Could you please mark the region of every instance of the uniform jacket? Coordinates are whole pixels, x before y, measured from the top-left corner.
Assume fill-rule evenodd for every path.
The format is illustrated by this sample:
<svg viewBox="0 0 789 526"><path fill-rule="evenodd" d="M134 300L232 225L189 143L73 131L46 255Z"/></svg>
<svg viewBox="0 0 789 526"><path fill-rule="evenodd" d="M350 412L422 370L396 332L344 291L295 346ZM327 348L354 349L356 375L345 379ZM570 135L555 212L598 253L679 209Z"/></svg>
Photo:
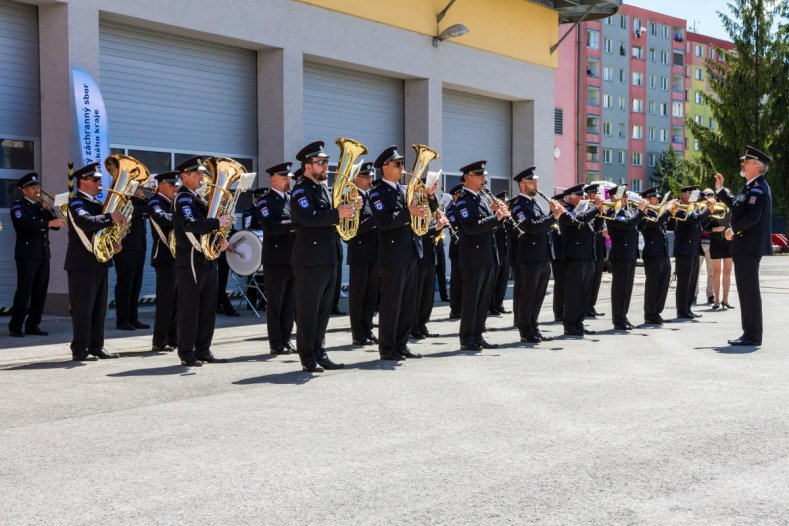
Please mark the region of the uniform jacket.
<svg viewBox="0 0 789 526"><path fill-rule="evenodd" d="M697 256L700 252L701 230L701 224L705 221L709 214L709 210L706 208L700 212L695 211L689 214L681 210L677 212L677 216L687 216L687 221L672 221L675 234L673 256Z"/></svg>
<svg viewBox="0 0 789 526"><path fill-rule="evenodd" d="M508 236L506 222L504 222L501 228L494 230L494 235L497 252L497 265L503 265L504 263L509 261L509 253L510 251L508 243Z"/></svg>
<svg viewBox="0 0 789 526"><path fill-rule="evenodd" d="M284 198L276 190L271 190L260 199L256 211L253 215L253 222L257 223L264 232L262 262L263 266L290 266L292 262L292 255L295 238L295 228L291 216L290 196L286 193Z"/></svg>
<svg viewBox="0 0 789 526"><path fill-rule="evenodd" d="M370 194L361 192L363 200L363 207L360 213L360 222L356 237L348 241L347 258L347 264L365 264L374 262L378 260L378 233L375 221L372 215L370 204Z"/></svg>
<svg viewBox="0 0 789 526"><path fill-rule="evenodd" d="M456 216L460 226L459 230L460 242L459 252L460 256L460 268L475 268L496 265L498 264L498 252L494 235L494 231L501 228L501 223L486 203L482 201L481 197L465 189L456 204Z"/></svg>
<svg viewBox="0 0 789 526"><path fill-rule="evenodd" d="M594 241L595 236L593 223L595 218L598 214L598 208L594 206L590 206L587 210L579 214L575 214L574 207L570 205L566 205L566 209L567 213L561 215L559 219L561 231L563 254L563 259L594 260L598 257Z"/></svg>
<svg viewBox="0 0 789 526"><path fill-rule="evenodd" d="M638 246L639 236L638 225L644 217L644 213L640 210L632 211L624 208L615 213L615 220L608 222L608 229L612 244L611 249L608 255L609 260L634 260L638 259Z"/></svg>
<svg viewBox="0 0 789 526"><path fill-rule="evenodd" d="M520 198L511 210L512 215L518 223L524 234L518 241L518 251L515 262L519 264L548 261L552 256L552 248L553 242L551 236L552 227L557 221L552 213L545 213L534 200L520 195Z"/></svg>
<svg viewBox="0 0 789 526"><path fill-rule="evenodd" d="M644 217L638 227L644 238L645 244L642 253L642 258L655 257L660 257L669 258L669 247L667 233L667 223L671 216L668 211L664 211L657 222L647 221ZM657 212L649 211L648 213L653 215Z"/></svg>
<svg viewBox="0 0 789 526"><path fill-rule="evenodd" d="M436 265L438 252L435 239L439 232L441 232L436 229L435 220L431 219L427 234L419 238L422 244L422 256L419 260L419 265Z"/></svg>
<svg viewBox="0 0 789 526"><path fill-rule="evenodd" d="M113 224L111 217L102 213L104 205L99 201L78 191L69 201L69 217L68 244L64 267L68 271L82 271L97 270L112 266L112 259L105 263L100 263L92 252L83 243L80 232L88 242L92 242L93 236L96 232Z"/></svg>
<svg viewBox="0 0 789 526"><path fill-rule="evenodd" d="M175 260L170 251L168 241L170 233L173 229L173 223L172 202L166 197L158 193L148 200L148 216L151 222L152 248L151 261L151 265L155 267L161 264L172 264Z"/></svg>
<svg viewBox="0 0 789 526"><path fill-rule="evenodd" d="M130 220L129 231L122 241L123 252L136 251L145 251L147 246L146 241L147 232L146 231L146 221L148 213L148 205L146 200L133 196L131 200L133 207L133 214Z"/></svg>
<svg viewBox="0 0 789 526"><path fill-rule="evenodd" d="M216 261L210 261L193 245L193 241L199 244L201 240L201 236L218 230L220 227L219 218L206 218L208 206L204 200L183 186L176 194L173 210L173 219L176 243L176 265L180 267L190 267L206 266L216 268Z"/></svg>
<svg viewBox="0 0 789 526"><path fill-rule="evenodd" d="M253 205L246 209L242 214L241 221L242 229L255 230L262 230L261 220L259 210L260 201L257 205Z"/></svg>
<svg viewBox="0 0 789 526"><path fill-rule="evenodd" d="M746 184L740 192L735 196L728 190L724 188L717 192L718 197L731 208L731 227L734 233L730 248L732 256L751 256L770 255L772 251L771 233L772 201L771 190L764 176L760 176Z"/></svg>
<svg viewBox="0 0 789 526"><path fill-rule="evenodd" d="M459 235L459 225L456 214L455 203L451 203L445 210L445 213L452 227ZM459 237L457 241L454 241L449 237L447 242L449 245L448 256L452 261L459 256Z"/></svg>
<svg viewBox="0 0 789 526"><path fill-rule="evenodd" d="M38 202L34 202L23 197L12 204L10 210L11 219L16 233L15 260L49 260L51 255L48 234L49 229L48 222L55 218L54 213L42 207ZM57 230L60 228L52 228Z"/></svg>
<svg viewBox="0 0 789 526"><path fill-rule="evenodd" d="M517 264L517 256L519 239L516 231L512 228L505 225L505 230L507 231L508 251L508 260L511 266ZM518 194L509 200L508 204L511 214L515 221L519 221L518 218L519 213L523 210L523 203L526 198L522 195Z"/></svg>
<svg viewBox="0 0 789 526"><path fill-rule="evenodd" d="M564 261L564 253L563 240L560 229L557 222L557 225L551 228L549 232L552 241L553 251L551 261L558 261L556 262Z"/></svg>
<svg viewBox="0 0 789 526"><path fill-rule="evenodd" d="M295 236L292 254L292 261L294 266L334 266L338 265L337 254L337 241L339 237L336 228L339 221L339 213L337 209L333 208L332 199L327 187L306 177L302 177L292 191L290 201L290 209L291 219L295 228Z"/></svg>
<svg viewBox="0 0 789 526"><path fill-rule="evenodd" d="M380 266L406 263L419 259L422 254L423 249L421 240L413 232L411 225L411 216L405 199L405 188L398 185L398 190L380 179L370 193L371 212L378 230L378 258Z"/></svg>

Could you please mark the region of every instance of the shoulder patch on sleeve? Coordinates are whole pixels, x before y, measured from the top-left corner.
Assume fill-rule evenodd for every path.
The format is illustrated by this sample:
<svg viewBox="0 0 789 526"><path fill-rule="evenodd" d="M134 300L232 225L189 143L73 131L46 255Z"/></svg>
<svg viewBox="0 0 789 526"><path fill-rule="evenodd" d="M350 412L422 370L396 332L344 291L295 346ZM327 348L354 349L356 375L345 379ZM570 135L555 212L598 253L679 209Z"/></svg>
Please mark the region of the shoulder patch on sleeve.
<svg viewBox="0 0 789 526"><path fill-rule="evenodd" d="M376 210L381 211L385 208L384 207L383 202L377 199L373 201L373 205Z"/></svg>
<svg viewBox="0 0 789 526"><path fill-rule="evenodd" d="M184 215L187 216L192 216L192 210L190 206L183 206L181 209Z"/></svg>
<svg viewBox="0 0 789 526"><path fill-rule="evenodd" d="M18 209L18 208L14 210L14 217L18 218L16 219L21 219L23 214L21 209Z"/></svg>
<svg viewBox="0 0 789 526"><path fill-rule="evenodd" d="M304 189L302 188L297 188L292 192L292 196L296 196L304 193Z"/></svg>
<svg viewBox="0 0 789 526"><path fill-rule="evenodd" d="M469 216L469 213L467 209L466 208L462 208L460 211L460 213L461 217L466 218L470 217Z"/></svg>
<svg viewBox="0 0 789 526"><path fill-rule="evenodd" d="M164 211L161 206L157 203L156 202L153 206L153 210L157 213L164 213Z"/></svg>
<svg viewBox="0 0 789 526"><path fill-rule="evenodd" d="M753 194L757 194L761 195L764 193L762 189L757 187L754 187L750 189L750 193Z"/></svg>
<svg viewBox="0 0 789 526"><path fill-rule="evenodd" d="M309 201L306 196L299 199L298 198L298 203L300 207L305 209L309 207Z"/></svg>
<svg viewBox="0 0 789 526"><path fill-rule="evenodd" d="M188 196L183 196L179 198L177 202L180 203L188 203L192 201L191 197L187 195Z"/></svg>
<svg viewBox="0 0 789 526"><path fill-rule="evenodd" d="M263 217L268 217L269 215L269 210L267 206L263 206L262 208L261 206L260 212Z"/></svg>

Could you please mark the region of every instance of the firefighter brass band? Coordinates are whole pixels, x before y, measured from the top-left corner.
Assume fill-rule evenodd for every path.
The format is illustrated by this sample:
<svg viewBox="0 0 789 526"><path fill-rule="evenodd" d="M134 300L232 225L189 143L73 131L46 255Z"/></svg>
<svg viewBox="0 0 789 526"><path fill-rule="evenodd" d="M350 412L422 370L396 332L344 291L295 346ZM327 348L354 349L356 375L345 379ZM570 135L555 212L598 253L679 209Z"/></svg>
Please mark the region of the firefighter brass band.
<svg viewBox="0 0 789 526"><path fill-rule="evenodd" d="M772 159L750 145L739 162L745 185L737 195L723 186L723 175L715 174L715 191L686 185L674 200L654 187L637 193L604 181L570 187L551 197L540 191L538 170L531 166L513 176L518 195L493 194L487 187L487 161L475 161L460 168L460 184L441 192L437 173L426 170L440 153L426 145L414 145L415 161L411 172L404 172L404 155L393 145L365 163L366 145L351 138L339 138L335 178L329 190L330 158L321 140L310 143L297 152L298 170L288 161L266 168L271 187L254 189L253 205L244 212L243 231L232 235L237 202L257 177L240 163L226 157L194 156L179 163L173 171L151 175L143 163L126 155L112 154L103 162L113 181L103 189L98 162L69 173L69 196L54 198L42 189L39 174L29 173L16 182L21 196L10 208L16 234L17 287L9 327L11 336L46 335L40 325L49 278L49 231L67 227L68 243L65 259L73 335L70 350L75 361L118 358L104 348L104 323L107 308L108 269L115 264L119 279L115 293L118 330L149 329L136 316L146 244L146 217L151 226L151 264L156 272L156 307L151 351L176 353L186 368L226 362L211 350L220 284L217 262L223 260L259 294L244 296L251 308L265 308L269 352L274 355L297 353L303 371L314 373L345 367L330 357L325 344L341 262L337 249L340 238L348 244L350 339L356 346L376 346L381 360L399 361L421 358L407 343L436 336L428 327L433 309L437 268L443 273L444 242L451 262L450 290L438 289L450 306L450 319L459 319L459 349L473 353L499 346L484 339L488 315L501 316L509 275L513 275L513 323L521 343L539 344L560 335L543 333L538 319L553 275L553 316L567 338L594 334L584 320L604 315L595 309L605 259L611 267L611 321L615 332L635 329L629 317L637 258L643 258L645 279L643 325L661 326L675 258L677 321L701 317L694 310L702 228L712 220L720 234L716 251L730 253L735 265L743 334L730 345L761 345L763 333L758 271L761 257L770 253L771 191L764 176ZM669 253L669 229L674 231L673 253ZM373 324L375 310L379 315L377 336Z"/></svg>

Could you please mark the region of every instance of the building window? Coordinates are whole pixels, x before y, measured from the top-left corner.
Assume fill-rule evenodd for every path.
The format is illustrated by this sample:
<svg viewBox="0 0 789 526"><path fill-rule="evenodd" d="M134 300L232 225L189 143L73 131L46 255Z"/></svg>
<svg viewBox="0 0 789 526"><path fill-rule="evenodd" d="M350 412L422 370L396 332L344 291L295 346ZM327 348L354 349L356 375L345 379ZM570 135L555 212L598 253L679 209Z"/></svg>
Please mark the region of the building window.
<svg viewBox="0 0 789 526"><path fill-rule="evenodd" d="M621 56L626 56L626 50L625 46L623 42L620 42L620 46L619 51Z"/></svg>
<svg viewBox="0 0 789 526"><path fill-rule="evenodd" d="M709 117L709 126L708 126L710 130L712 130L714 129L714 125L715 123L713 118L711 117Z"/></svg>
<svg viewBox="0 0 789 526"><path fill-rule="evenodd" d="M620 27L623 29L627 29L627 16L621 14L619 15Z"/></svg>
<svg viewBox="0 0 789 526"><path fill-rule="evenodd" d="M613 79L613 68L609 66L605 66L604 68L603 66L603 80L606 81L612 81Z"/></svg>
<svg viewBox="0 0 789 526"><path fill-rule="evenodd" d="M682 50L674 49L673 52L673 65L676 66L680 66L680 67L684 66L684 54Z"/></svg>
<svg viewBox="0 0 789 526"><path fill-rule="evenodd" d="M698 139L694 139L694 143L693 147L695 151L699 151L700 149L699 141Z"/></svg>
<svg viewBox="0 0 789 526"><path fill-rule="evenodd" d="M638 46L633 46L632 49L632 57L636 59L643 59L643 52L642 47Z"/></svg>
<svg viewBox="0 0 789 526"><path fill-rule="evenodd" d="M669 29L667 25L662 25L661 28L662 38L665 39L669 39Z"/></svg>
<svg viewBox="0 0 789 526"><path fill-rule="evenodd" d="M716 53L714 48L712 47L710 47L709 52L709 56L710 60L715 60L716 58Z"/></svg>
<svg viewBox="0 0 789 526"><path fill-rule="evenodd" d="M586 132L589 134L599 134L599 117L595 115L587 115L586 124Z"/></svg>
<svg viewBox="0 0 789 526"><path fill-rule="evenodd" d="M650 141L654 141L655 139L655 131L654 127L649 127L648 130L648 140Z"/></svg>
<svg viewBox="0 0 789 526"><path fill-rule="evenodd" d="M669 82L668 77L661 77L661 90L666 91L668 91L669 86Z"/></svg>
<svg viewBox="0 0 789 526"><path fill-rule="evenodd" d="M649 60L652 62L656 62L656 52L654 48L650 48L649 51Z"/></svg>
<svg viewBox="0 0 789 526"><path fill-rule="evenodd" d="M607 164L611 164L612 162L612 150L608 149L604 149L603 152L603 163Z"/></svg>
<svg viewBox="0 0 789 526"><path fill-rule="evenodd" d="M603 135L607 136L611 136L612 134L612 123L610 122L603 122Z"/></svg>
<svg viewBox="0 0 789 526"><path fill-rule="evenodd" d="M694 76L695 80L703 80L703 70L700 68L694 68Z"/></svg>
<svg viewBox="0 0 789 526"><path fill-rule="evenodd" d="M636 179L631 181L631 190L634 192L641 192L641 181L640 179Z"/></svg>
<svg viewBox="0 0 789 526"><path fill-rule="evenodd" d="M635 86L642 86L643 84L643 73L639 72L633 72L632 75L632 84Z"/></svg>
<svg viewBox="0 0 789 526"><path fill-rule="evenodd" d="M632 111L638 113L642 113L643 111L643 99L640 99L634 98L632 102L633 102L632 107Z"/></svg>
<svg viewBox="0 0 789 526"><path fill-rule="evenodd" d="M654 115L656 112L656 105L655 101L649 101L648 105L648 109L649 113L650 114Z"/></svg>
<svg viewBox="0 0 789 526"><path fill-rule="evenodd" d="M603 107L606 108L611 108L612 106L612 98L610 94L603 94Z"/></svg>
<svg viewBox="0 0 789 526"><path fill-rule="evenodd" d="M633 20L633 28L634 32L636 32L640 31L640 29L642 26L642 22L640 18L634 17ZM637 34L639 37L638 32Z"/></svg>
<svg viewBox="0 0 789 526"><path fill-rule="evenodd" d="M668 129L660 129L660 142L665 143L669 142L668 141Z"/></svg>
<svg viewBox="0 0 789 526"><path fill-rule="evenodd" d="M695 44L694 47L694 55L697 57L702 57L703 55L703 49L702 45L698 44Z"/></svg>
<svg viewBox="0 0 789 526"><path fill-rule="evenodd" d="M596 88L588 88L587 95L587 105L596 107L600 105L600 90Z"/></svg>
<svg viewBox="0 0 789 526"><path fill-rule="evenodd" d="M626 152L622 150L618 151L618 164L623 165L625 164L626 154Z"/></svg>
<svg viewBox="0 0 789 526"><path fill-rule="evenodd" d="M618 100L619 109L623 111L626 110L626 97L624 96L620 96Z"/></svg>
<svg viewBox="0 0 789 526"><path fill-rule="evenodd" d="M703 120L701 115L696 115L694 119L695 123L699 125L702 125Z"/></svg>
<svg viewBox="0 0 789 526"><path fill-rule="evenodd" d="M621 68L619 70L619 78L621 83L626 83L626 74L625 69Z"/></svg>
<svg viewBox="0 0 789 526"><path fill-rule="evenodd" d="M649 155L648 153L648 159L649 167L655 167L656 163L656 156L654 153L650 153Z"/></svg>
<svg viewBox="0 0 789 526"><path fill-rule="evenodd" d="M599 162L599 145L595 144L588 144L586 150L586 162Z"/></svg>
<svg viewBox="0 0 789 526"><path fill-rule="evenodd" d="M680 101L676 101L672 103L672 116L676 118L682 118L684 115L684 103Z"/></svg>
<svg viewBox="0 0 789 526"><path fill-rule="evenodd" d="M632 155L632 165L635 166L642 166L642 153L640 152L633 152Z"/></svg>
<svg viewBox="0 0 789 526"><path fill-rule="evenodd" d="M623 123L619 123L619 136L620 138L624 138L626 137L625 132L625 124Z"/></svg>
<svg viewBox="0 0 789 526"><path fill-rule="evenodd" d="M683 145L683 134L684 128L682 127L676 126L672 128L672 143L676 145Z"/></svg>
<svg viewBox="0 0 789 526"><path fill-rule="evenodd" d="M554 115L554 133L557 135L563 135L563 108L555 108Z"/></svg>
<svg viewBox="0 0 789 526"><path fill-rule="evenodd" d="M664 117L667 116L667 104L665 103L660 103L660 110L659 115Z"/></svg>
<svg viewBox="0 0 789 526"><path fill-rule="evenodd" d="M0 138L0 169L32 171L36 169L35 164L35 142L27 140L20 140L8 138Z"/></svg>
<svg viewBox="0 0 789 526"><path fill-rule="evenodd" d="M695 103L698 104L704 104L704 98L702 92L698 91L696 91L695 94Z"/></svg>
<svg viewBox="0 0 789 526"><path fill-rule="evenodd" d="M651 21L650 20L649 25L650 34L654 36L657 36L657 25L655 22Z"/></svg>
<svg viewBox="0 0 789 526"><path fill-rule="evenodd" d="M684 93L684 78L681 76L674 76L672 80L672 91L676 93Z"/></svg>
<svg viewBox="0 0 789 526"><path fill-rule="evenodd" d="M599 32L591 29L587 29L587 47L593 49L599 49Z"/></svg>
<svg viewBox="0 0 789 526"><path fill-rule="evenodd" d="M593 60L589 59L591 60L587 60L586 66L587 72L587 76L594 78L599 78L600 72L600 62L597 60Z"/></svg>
<svg viewBox="0 0 789 526"><path fill-rule="evenodd" d="M612 53L612 40L605 37L604 42L604 52L608 53Z"/></svg>
<svg viewBox="0 0 789 526"><path fill-rule="evenodd" d="M666 51L661 51L661 63L665 65L668 65L668 52Z"/></svg>
<svg viewBox="0 0 789 526"><path fill-rule="evenodd" d="M656 76L652 75L650 75L649 78L649 88L654 89L656 86Z"/></svg>
<svg viewBox="0 0 789 526"><path fill-rule="evenodd" d="M606 18L605 17L604 21L606 25L613 25L613 23L612 16L610 16Z"/></svg>
<svg viewBox="0 0 789 526"><path fill-rule="evenodd" d="M632 139L636 140L640 140L643 139L643 128L642 126L634 125L632 128Z"/></svg>

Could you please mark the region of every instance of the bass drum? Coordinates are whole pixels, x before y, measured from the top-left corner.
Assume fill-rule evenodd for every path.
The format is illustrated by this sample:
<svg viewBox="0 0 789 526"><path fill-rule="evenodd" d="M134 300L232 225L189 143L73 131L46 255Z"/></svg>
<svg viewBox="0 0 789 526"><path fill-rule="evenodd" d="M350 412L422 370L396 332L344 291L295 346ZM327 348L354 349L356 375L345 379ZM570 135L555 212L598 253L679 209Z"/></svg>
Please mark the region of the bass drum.
<svg viewBox="0 0 789 526"><path fill-rule="evenodd" d="M229 244L235 248L235 253L227 250L226 257L229 268L236 274L240 276L250 276L262 270L263 230L241 230L232 235L228 240Z"/></svg>

